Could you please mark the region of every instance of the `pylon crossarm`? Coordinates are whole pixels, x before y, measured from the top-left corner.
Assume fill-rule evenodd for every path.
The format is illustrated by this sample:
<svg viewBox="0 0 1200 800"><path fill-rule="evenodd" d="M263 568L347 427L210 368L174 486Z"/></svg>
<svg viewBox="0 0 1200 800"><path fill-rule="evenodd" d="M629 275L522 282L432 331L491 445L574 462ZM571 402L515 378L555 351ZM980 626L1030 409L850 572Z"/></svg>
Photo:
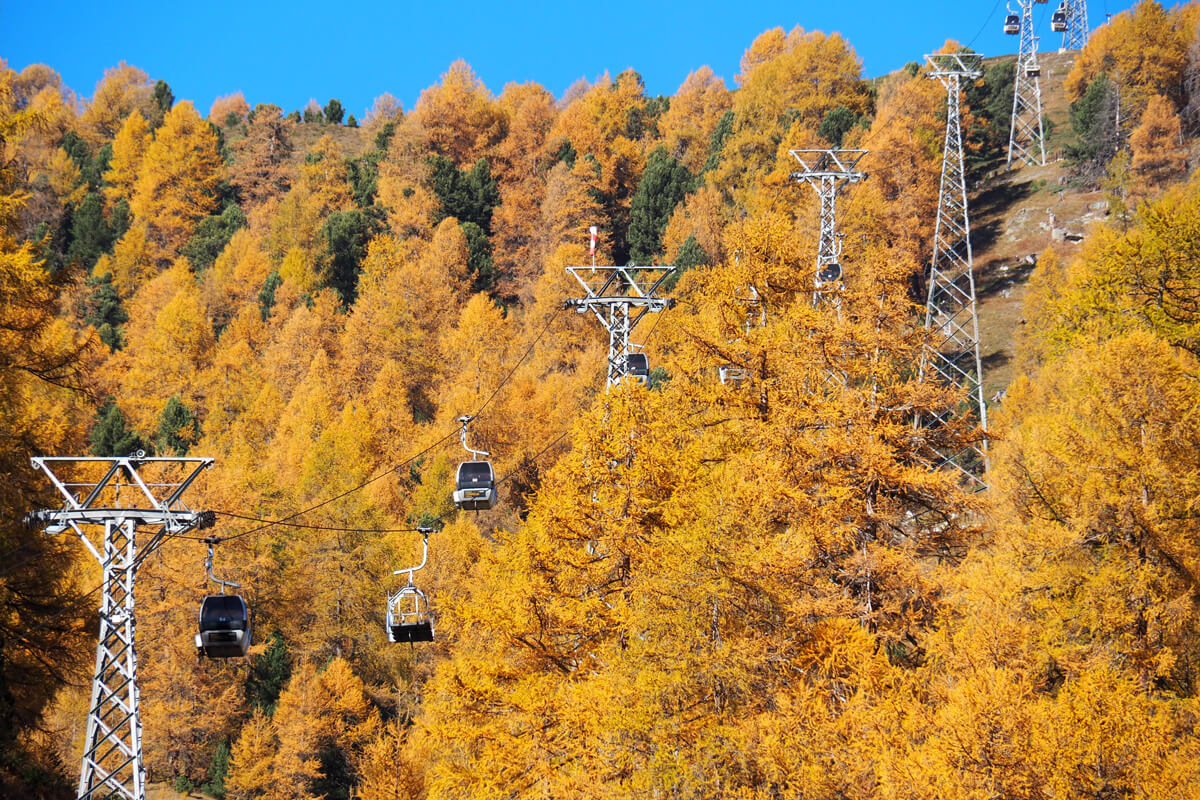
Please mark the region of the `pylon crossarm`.
<svg viewBox="0 0 1200 800"><path fill-rule="evenodd" d="M977 79L983 75L982 66L983 54L975 53L950 53L948 54L926 54L925 59L930 69L926 76L940 80L945 84L950 77L965 77L971 79Z"/></svg>
<svg viewBox="0 0 1200 800"><path fill-rule="evenodd" d="M630 301L639 299L646 300L654 299L654 294L661 285L676 269L674 265L654 265L648 266L628 265L626 266L571 266L565 268L577 281L584 290L588 299L617 298Z"/></svg>
<svg viewBox="0 0 1200 800"><path fill-rule="evenodd" d="M212 467L213 458L164 457L120 457L116 458L94 457L36 457L31 459L32 466L46 474L66 502L66 510L94 508L106 491L115 491L118 487L116 480L122 473L126 474L148 503L150 509L167 512L178 503L181 495L196 479L202 470ZM191 470L183 479L148 484L139 471L141 467L154 465L180 465ZM108 468L101 479L91 481L68 481L56 474L56 469L84 466L90 464L107 464ZM172 489L170 495L164 500L158 499L152 487ZM73 488L90 488L87 497L80 502ZM142 510L141 506L135 506L135 510Z"/></svg>
<svg viewBox="0 0 1200 800"><path fill-rule="evenodd" d="M840 149L832 150L810 149L789 149L789 154L800 163L802 170L792 175L793 178L801 178L809 180L825 177L834 177L845 180L854 181L862 180L866 177L864 173L856 172L855 167L868 151L861 149Z"/></svg>

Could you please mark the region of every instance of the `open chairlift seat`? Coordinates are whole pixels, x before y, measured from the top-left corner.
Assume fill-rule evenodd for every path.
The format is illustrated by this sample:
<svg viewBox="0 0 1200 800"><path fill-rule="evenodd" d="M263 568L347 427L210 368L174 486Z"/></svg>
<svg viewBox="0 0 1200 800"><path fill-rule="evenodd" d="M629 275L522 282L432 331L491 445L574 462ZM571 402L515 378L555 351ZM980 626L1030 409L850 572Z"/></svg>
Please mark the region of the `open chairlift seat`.
<svg viewBox="0 0 1200 800"><path fill-rule="evenodd" d="M199 630L195 638L197 648L202 655L212 658L242 657L246 655L251 643L251 631L248 608L243 598L239 595L221 594L207 596L203 599L199 616Z"/></svg>
<svg viewBox="0 0 1200 800"><path fill-rule="evenodd" d="M434 638L432 619L425 595L413 585L409 584L399 590L396 594L389 597L386 623L389 642L432 642Z"/></svg>

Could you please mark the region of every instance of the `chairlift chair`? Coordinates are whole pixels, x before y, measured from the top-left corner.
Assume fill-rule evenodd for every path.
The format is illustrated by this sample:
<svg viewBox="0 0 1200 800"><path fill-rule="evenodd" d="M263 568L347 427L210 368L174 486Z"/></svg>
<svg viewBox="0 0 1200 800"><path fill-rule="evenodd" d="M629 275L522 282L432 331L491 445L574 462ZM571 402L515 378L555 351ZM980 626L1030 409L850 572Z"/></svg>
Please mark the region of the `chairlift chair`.
<svg viewBox="0 0 1200 800"><path fill-rule="evenodd" d="M1067 19L1067 14L1065 4L1060 4L1056 11L1052 13L1051 22L1051 29L1055 32L1066 32L1068 28Z"/></svg>
<svg viewBox="0 0 1200 800"><path fill-rule="evenodd" d="M1010 13L1006 15L1003 28L1005 34L1014 35L1018 34L1020 31L1020 17L1014 13Z"/></svg>
<svg viewBox="0 0 1200 800"><path fill-rule="evenodd" d="M201 606L195 643L199 654L211 658L243 657L247 654L252 638L249 609L241 595L225 594L226 587L240 588L240 584L215 577L212 572L213 546L218 540L208 538L208 554L206 562L207 576L221 587L221 594L204 596Z"/></svg>
<svg viewBox="0 0 1200 800"><path fill-rule="evenodd" d="M461 437L463 447L474 457L459 464L456 475L456 485L452 497L454 504L459 508L465 510L486 510L493 507L496 497L496 483L494 471L491 462L477 457L490 455L487 451L477 450L469 447L467 443L467 427L473 418L465 415L457 420L462 424Z"/></svg>
<svg viewBox="0 0 1200 800"><path fill-rule="evenodd" d="M631 377L636 381L644 386L649 384L649 369L647 356L644 353L637 352L627 354L625 366L627 375Z"/></svg>
<svg viewBox="0 0 1200 800"><path fill-rule="evenodd" d="M389 593L386 616L386 627L389 642L434 642L433 621L426 595L413 583L413 573L426 565L428 553L428 537L429 529L421 529L423 536L423 555L421 563L414 567L393 571L398 574L408 573L408 583L394 593Z"/></svg>

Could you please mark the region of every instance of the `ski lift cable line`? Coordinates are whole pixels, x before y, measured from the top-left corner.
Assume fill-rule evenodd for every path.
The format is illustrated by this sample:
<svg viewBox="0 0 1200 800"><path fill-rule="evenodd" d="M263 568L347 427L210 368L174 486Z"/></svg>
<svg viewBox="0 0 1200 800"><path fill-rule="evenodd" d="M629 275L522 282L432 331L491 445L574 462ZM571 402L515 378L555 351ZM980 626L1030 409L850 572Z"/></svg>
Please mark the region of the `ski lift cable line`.
<svg viewBox="0 0 1200 800"><path fill-rule="evenodd" d="M264 524L222 538L223 541L230 541L254 534L275 526L286 526L290 521L359 491L393 473L439 447L457 435L458 427L451 431L421 451L361 483L339 494L326 499L318 503L277 520L264 521Z"/></svg>
<svg viewBox="0 0 1200 800"><path fill-rule="evenodd" d="M291 523L297 518L363 489L415 461L455 437L459 431L457 427L425 449L354 487L307 508L276 520L272 520L220 511L215 512L230 517L263 522L257 527L224 537L221 541L229 541L247 536L275 526L280 526L326 530L357 531L362 529L341 528ZM561 311L561 307L555 310L521 356L492 393L471 416L476 417L491 403L529 356ZM407 532L416 530L415 528L370 530L364 532Z"/></svg>
<svg viewBox="0 0 1200 800"><path fill-rule="evenodd" d="M1000 5L1003 0L997 0L991 11L987 14L984 22L977 32L965 46L969 48L976 42L986 29L989 24L992 24L992 21Z"/></svg>
<svg viewBox="0 0 1200 800"><path fill-rule="evenodd" d="M492 393L470 417L473 419L479 416L511 378L528 357L562 310L561 304L554 311L541 329L516 363Z"/></svg>
<svg viewBox="0 0 1200 800"><path fill-rule="evenodd" d="M376 528L342 527L301 523L284 520L277 520L221 510L214 510L215 514L245 521L296 528L330 531L345 532L380 533L405 532L419 532L418 528L409 527L401 528ZM215 538L223 542L225 537L177 537L205 541L210 538Z"/></svg>

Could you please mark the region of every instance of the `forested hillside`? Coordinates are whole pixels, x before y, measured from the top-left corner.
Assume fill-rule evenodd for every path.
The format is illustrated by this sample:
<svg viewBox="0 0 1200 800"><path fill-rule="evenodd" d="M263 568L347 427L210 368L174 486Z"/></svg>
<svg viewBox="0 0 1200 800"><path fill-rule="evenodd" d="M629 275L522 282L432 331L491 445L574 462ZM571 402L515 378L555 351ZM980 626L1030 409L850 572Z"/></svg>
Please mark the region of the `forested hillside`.
<svg viewBox="0 0 1200 800"><path fill-rule="evenodd" d="M650 96L634 70L574 85L561 99L534 83L490 89L458 61L407 110L388 94L359 122L335 100L294 112L229 94L203 113L160 78L122 62L83 98L49 66L0 67L0 640L0 796L73 797L91 690L100 570L76 539L20 524L27 511L59 505L32 455L204 455L216 460L188 495L191 507L217 512L215 572L238 583L253 611L255 643L246 659L197 659L194 642L200 598L213 592L197 537L169 537L140 567L136 610L143 738L151 782L225 798L1032 798L1200 797L1200 184L1190 177L1200 125L1200 5L1168 11L1148 0L1097 30L1065 78L1070 122L1052 133L1063 192L1102 192L1107 208L1079 242L1051 241L1029 277L1006 398L990 410L988 492L968 493L935 456L985 436L968 417L934 428L913 425L958 401L952 389L921 378L924 308L945 130L945 90L919 65L869 80L850 42L822 32L767 30L750 43L732 86L701 66L670 97ZM595 264L676 264L671 306L636 329L652 375L605 392L607 335L592 317L563 307L582 290L564 268L590 264L589 227L599 228ZM837 311L812 301L819 208L788 149L863 147L866 179L838 197L845 283ZM995 61L963 95L970 187L998 186L1012 100L1012 58ZM430 527L428 567L415 574L433 609L435 642L389 644L384 603L422 553L418 527ZM458 511L452 501L462 415L472 415L470 443L491 453L501 498L491 511Z"/></svg>

